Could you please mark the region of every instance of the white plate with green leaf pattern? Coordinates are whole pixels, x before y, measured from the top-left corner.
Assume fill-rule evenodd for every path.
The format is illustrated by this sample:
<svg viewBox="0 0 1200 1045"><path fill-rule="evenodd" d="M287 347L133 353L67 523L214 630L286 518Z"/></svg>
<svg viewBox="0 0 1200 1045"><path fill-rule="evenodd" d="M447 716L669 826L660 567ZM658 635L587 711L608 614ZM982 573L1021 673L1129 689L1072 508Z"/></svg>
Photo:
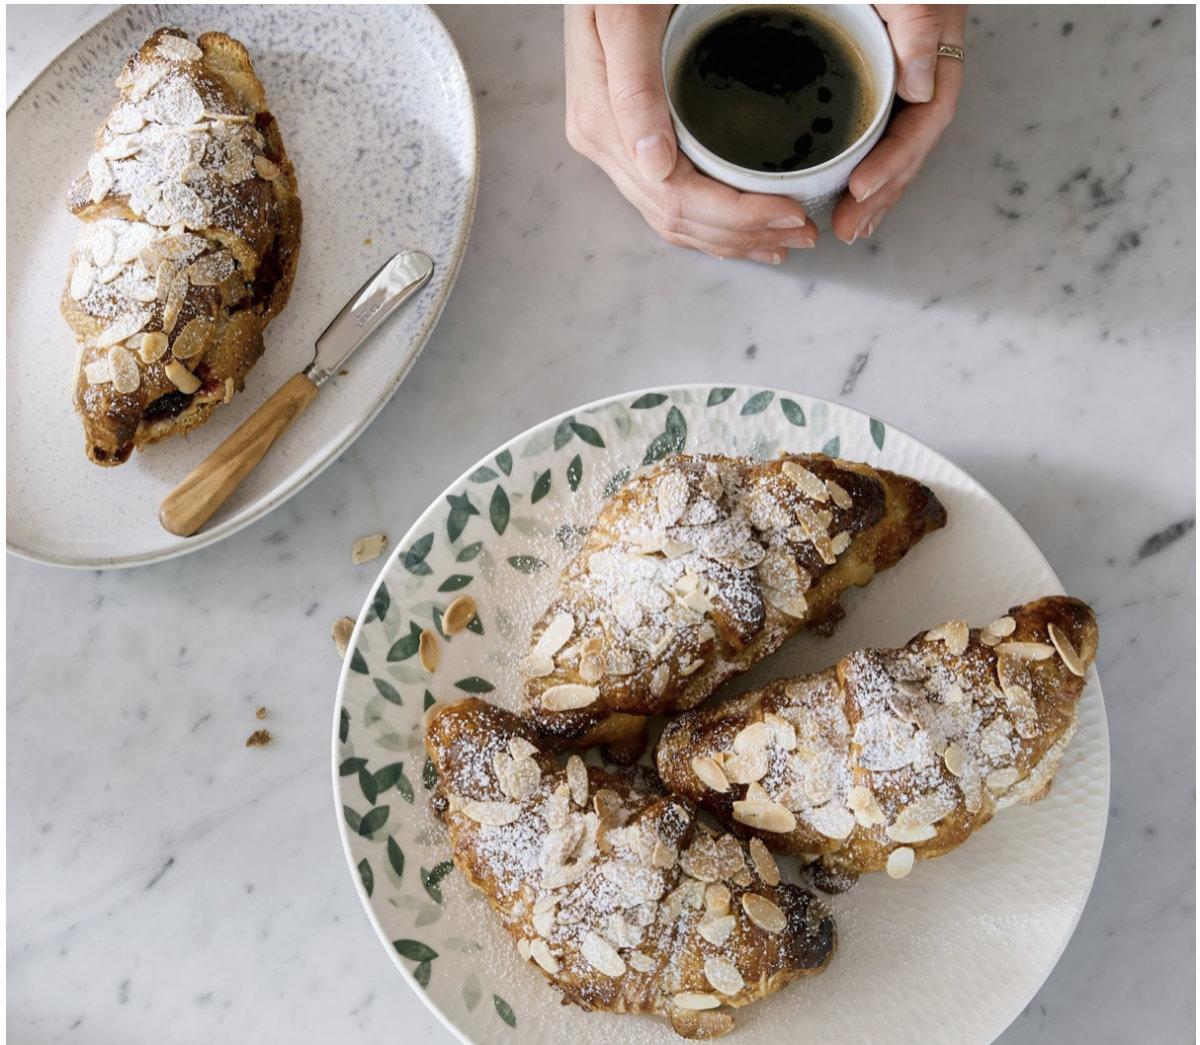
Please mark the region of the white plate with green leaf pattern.
<svg viewBox="0 0 1200 1045"><path fill-rule="evenodd" d="M406 980L459 1038L476 1042L592 1043L678 1041L664 1019L586 1013L562 1001L532 964L523 963L485 901L453 868L444 830L429 811L433 774L422 747L422 712L434 700L476 693L512 709L519 691L518 661L557 575L609 491L634 469L677 449L771 456L783 451L820 451L910 474L931 486L948 509L948 526L923 540L901 564L843 600L849 614L831 640L803 634L725 691L740 692L777 677L820 669L855 647L899 645L921 629L956 616L986 622L1016 603L1063 589L1031 539L995 499L958 468L907 434L849 408L810 396L746 387L685 386L617 396L551 419L510 441L453 483L400 541L361 612L341 674L333 737L334 792L344 847L370 921ZM876 874L830 902L839 927L839 952L824 974L738 1012L730 1041L778 1040L801 1033L812 1040L962 1045L993 1040L1028 1003L1057 961L1084 907L1100 854L1108 806L1109 750L1102 695L1094 671L1080 704L1080 724L1048 799L1006 812L956 850L898 882ZM443 641L437 673L424 672L416 655L419 632L440 626L443 609L459 594L471 594L479 610L469 629Z"/></svg>

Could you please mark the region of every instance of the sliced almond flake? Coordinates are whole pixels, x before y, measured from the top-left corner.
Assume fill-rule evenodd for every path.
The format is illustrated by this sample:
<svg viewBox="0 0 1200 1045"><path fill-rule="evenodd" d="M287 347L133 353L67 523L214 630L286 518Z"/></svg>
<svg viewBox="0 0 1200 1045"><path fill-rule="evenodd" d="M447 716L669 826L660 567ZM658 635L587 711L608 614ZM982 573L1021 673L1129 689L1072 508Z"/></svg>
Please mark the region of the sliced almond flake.
<svg viewBox="0 0 1200 1045"><path fill-rule="evenodd" d="M787 920L783 911L775 904L767 898L755 893L745 893L741 901L743 909L752 922L769 933L776 934L783 932L787 925Z"/></svg>
<svg viewBox="0 0 1200 1045"><path fill-rule="evenodd" d="M1019 774L1016 768L1010 767L991 772L985 779L986 786L991 790L1004 790L1016 783L1019 778Z"/></svg>
<svg viewBox="0 0 1200 1045"><path fill-rule="evenodd" d="M625 963L616 949L604 938L593 932L589 932L583 939L581 950L582 955L586 961L603 974L613 977L620 977L625 973L626 969Z"/></svg>
<svg viewBox="0 0 1200 1045"><path fill-rule="evenodd" d="M107 120L107 127L116 134L123 135L131 134L141 129L147 121L137 106L128 104L117 106Z"/></svg>
<svg viewBox="0 0 1200 1045"><path fill-rule="evenodd" d="M150 320L152 314L146 310L140 310L120 316L97 337L95 345L102 348L118 344L132 337L143 329Z"/></svg>
<svg viewBox="0 0 1200 1045"><path fill-rule="evenodd" d="M579 673L584 682L590 684L598 683L602 679L604 663L601 654L597 652L591 652L581 655L579 666Z"/></svg>
<svg viewBox="0 0 1200 1045"><path fill-rule="evenodd" d="M686 874L701 882L717 882L721 877L721 863L715 840L709 835L701 833L696 835L691 844L679 856L680 866Z"/></svg>
<svg viewBox="0 0 1200 1045"><path fill-rule="evenodd" d="M256 172L265 180L272 181L280 177L282 172L278 166L263 155L255 155L253 163Z"/></svg>
<svg viewBox="0 0 1200 1045"><path fill-rule="evenodd" d="M925 636L925 640L931 642L944 641L948 650L952 655L959 656L964 653L969 643L969 626L965 620L955 619L928 631Z"/></svg>
<svg viewBox="0 0 1200 1045"><path fill-rule="evenodd" d="M900 879L904 877L911 871L915 861L915 853L913 849L906 847L900 847L895 849L889 854L886 865L886 872L892 879Z"/></svg>
<svg viewBox="0 0 1200 1045"><path fill-rule="evenodd" d="M179 274L172 279L167 289L162 321L162 330L168 334L173 331L186 298L189 284L186 274Z"/></svg>
<svg viewBox="0 0 1200 1045"><path fill-rule="evenodd" d="M868 787L861 785L853 785L847 793L847 806L853 813L858 824L866 828L880 826L886 823L886 819L875 795Z"/></svg>
<svg viewBox="0 0 1200 1045"><path fill-rule="evenodd" d="M848 549L851 543L851 538L848 532L843 531L835 535L831 541L831 546L835 555L841 555Z"/></svg>
<svg viewBox="0 0 1200 1045"><path fill-rule="evenodd" d="M1000 643L996 648L997 654L1001 656L1011 656L1021 660L1034 661L1046 660L1055 654L1055 647L1046 643L1032 642L1010 642Z"/></svg>
<svg viewBox="0 0 1200 1045"><path fill-rule="evenodd" d="M169 380L181 391L187 394L193 393L200 388L201 383L184 364L176 360L172 359L165 364L164 371Z"/></svg>
<svg viewBox="0 0 1200 1045"><path fill-rule="evenodd" d="M553 657L566 643L571 637L575 629L575 623L573 615L567 612L559 612L552 618L531 650L531 655Z"/></svg>
<svg viewBox="0 0 1200 1045"><path fill-rule="evenodd" d="M577 755L571 755L566 764L566 777L572 800L576 805L583 807L587 804L589 785L587 769L582 759Z"/></svg>
<svg viewBox="0 0 1200 1045"><path fill-rule="evenodd" d="M815 548L825 564L832 565L836 562L836 556L833 551L832 543L826 528L827 524L823 524L824 516L819 516L806 503L801 503L796 506L795 512L797 519L805 535Z"/></svg>
<svg viewBox="0 0 1200 1045"><path fill-rule="evenodd" d="M650 866L657 869L668 870L675 866L678 861L678 852L676 848L666 843L660 839L656 839L651 855Z"/></svg>
<svg viewBox="0 0 1200 1045"><path fill-rule="evenodd" d="M130 299L143 304L148 304L157 301L157 291L154 283L146 280L129 283L125 289L125 295Z"/></svg>
<svg viewBox="0 0 1200 1045"><path fill-rule="evenodd" d="M462 811L469 818L485 826L503 826L513 823L519 818L521 811L521 806L514 802L467 800L463 802Z"/></svg>
<svg viewBox="0 0 1200 1045"><path fill-rule="evenodd" d="M532 743L523 737L519 736L512 736L508 743L508 749L513 759L531 758L538 753L538 748Z"/></svg>
<svg viewBox="0 0 1200 1045"><path fill-rule="evenodd" d="M1007 615L999 618L987 625L985 629L986 632L999 638L1007 637L1015 631L1016 627L1016 623L1013 617Z"/></svg>
<svg viewBox="0 0 1200 1045"><path fill-rule="evenodd" d="M109 349L109 359L112 372L112 382L114 390L123 394L133 393L141 384L141 373L134 356L126 349L119 345L115 345Z"/></svg>
<svg viewBox="0 0 1200 1045"><path fill-rule="evenodd" d="M96 271L87 260L79 260L72 271L69 289L70 297L74 300L81 300L87 296L95 282Z"/></svg>
<svg viewBox="0 0 1200 1045"><path fill-rule="evenodd" d="M190 265L187 270L188 277L191 283L198 286L215 286L220 284L234 272L236 266L234 259L228 251L219 251L202 256Z"/></svg>
<svg viewBox="0 0 1200 1045"><path fill-rule="evenodd" d="M1001 638L985 630L980 632L979 637L981 642L985 645L991 647L996 646L1001 640Z"/></svg>
<svg viewBox="0 0 1200 1045"><path fill-rule="evenodd" d="M752 862L758 875L767 885L774 886L778 885L780 881L780 873L777 865L772 855L763 842L758 837L752 837L749 843L749 851Z"/></svg>
<svg viewBox="0 0 1200 1045"><path fill-rule="evenodd" d="M698 755L691 759L691 767L694 774L705 786L714 791L723 793L729 790L729 782L721 767L710 756Z"/></svg>
<svg viewBox="0 0 1200 1045"><path fill-rule="evenodd" d="M747 801L759 803L766 803L772 801L769 795L763 787L756 782L752 782L748 787L744 797ZM725 764L725 760L722 760L722 768Z"/></svg>
<svg viewBox="0 0 1200 1045"><path fill-rule="evenodd" d="M139 153L143 147L141 139L135 135L123 135L113 139L100 148L100 153L105 159L113 161L126 159Z"/></svg>
<svg viewBox="0 0 1200 1045"><path fill-rule="evenodd" d="M195 44L183 37L171 34L164 34L156 48L157 53L168 60L181 62L196 61L203 57L203 51Z"/></svg>
<svg viewBox="0 0 1200 1045"><path fill-rule="evenodd" d="M88 163L88 171L91 183L90 199L92 203L100 203L114 184L115 179L108 162L100 153L93 153L90 157Z"/></svg>
<svg viewBox="0 0 1200 1045"><path fill-rule="evenodd" d="M766 774L770 765L770 757L768 751L764 748L753 749L727 756L721 766L728 781L735 784L752 784L762 779Z"/></svg>
<svg viewBox="0 0 1200 1045"><path fill-rule="evenodd" d="M1018 734L1026 739L1037 735L1038 725L1038 714L1036 706L1028 689L1012 679L1011 659L1001 656L997 665L1003 697Z"/></svg>
<svg viewBox="0 0 1200 1045"><path fill-rule="evenodd" d="M719 883L712 883L706 888L704 896L705 909L714 918L726 915L729 911L731 899L731 893L726 885Z"/></svg>
<svg viewBox="0 0 1200 1045"><path fill-rule="evenodd" d="M591 686L567 683L549 687L541 693L540 703L545 710L560 711L573 710L589 706L599 698L599 689Z"/></svg>
<svg viewBox="0 0 1200 1045"><path fill-rule="evenodd" d="M493 754L492 761L492 768L501 791L509 798L515 798L512 779L512 769L513 759L506 752L498 751Z"/></svg>
<svg viewBox="0 0 1200 1045"><path fill-rule="evenodd" d="M824 503L829 499L830 493L825 483L822 479L795 460L785 460L781 467L783 473L799 490L802 494L820 503Z"/></svg>
<svg viewBox="0 0 1200 1045"><path fill-rule="evenodd" d="M173 233L169 229L167 234L151 240L146 248L159 258L188 261L195 257L208 246L208 241L202 237L186 232Z"/></svg>
<svg viewBox="0 0 1200 1045"><path fill-rule="evenodd" d="M334 620L331 627L331 635L340 658L344 659L348 650L349 643L355 624L354 620L348 617L341 617Z"/></svg>
<svg viewBox="0 0 1200 1045"><path fill-rule="evenodd" d="M652 973L657 967L655 960L650 956L640 951L630 951L626 959L627 964L637 972L646 973Z"/></svg>
<svg viewBox="0 0 1200 1045"><path fill-rule="evenodd" d="M1048 634L1061 659L1070 672L1079 677L1084 677L1086 673L1086 668L1081 657L1065 633L1055 623L1048 623L1047 628Z"/></svg>
<svg viewBox="0 0 1200 1045"><path fill-rule="evenodd" d="M621 800L617 792L607 788L600 788L592 797L594 811L601 822L610 823L618 818L621 806Z"/></svg>
<svg viewBox="0 0 1200 1045"><path fill-rule="evenodd" d="M470 595L460 595L450 602L444 613L442 620L442 630L448 636L452 636L464 630L474 618L476 613L476 602Z"/></svg>
<svg viewBox="0 0 1200 1045"><path fill-rule="evenodd" d="M168 336L160 332L149 332L142 335L138 353L143 362L149 364L157 361L166 353L168 346Z"/></svg>
<svg viewBox="0 0 1200 1045"><path fill-rule="evenodd" d="M697 930L701 937L715 946L723 946L736 926L736 916L729 914L720 916L706 919L701 921Z"/></svg>
<svg viewBox="0 0 1200 1045"><path fill-rule="evenodd" d="M379 557L388 545L388 536L383 533L377 533L356 539L352 548L352 565L358 565L371 561Z"/></svg>
<svg viewBox="0 0 1200 1045"><path fill-rule="evenodd" d="M897 823L908 825L925 825L936 824L954 811L956 807L956 801L949 795L933 791L918 797L908 804L897 816Z"/></svg>
<svg viewBox="0 0 1200 1045"><path fill-rule="evenodd" d="M766 601L773 607L783 613L798 620L803 618L807 615L808 609L806 600L803 594L790 594L771 588L764 588L762 594Z"/></svg>
<svg viewBox="0 0 1200 1045"><path fill-rule="evenodd" d="M418 642L418 659L423 669L433 674L439 665L441 652L436 634L431 629L424 629L420 634Z"/></svg>
<svg viewBox="0 0 1200 1045"><path fill-rule="evenodd" d="M745 986L745 982L736 965L727 959L717 955L709 955L705 960L704 966L705 976L709 983L722 994L731 996L739 993Z"/></svg>
<svg viewBox="0 0 1200 1045"><path fill-rule="evenodd" d="M758 721L749 724L742 728L735 736L733 740L733 749L736 754L749 753L766 749L770 738L769 729L765 722Z"/></svg>
<svg viewBox="0 0 1200 1045"><path fill-rule="evenodd" d="M919 843L933 838L937 832L932 825L906 824L895 823L887 826L884 831L891 840L902 843Z"/></svg>
<svg viewBox="0 0 1200 1045"><path fill-rule="evenodd" d="M722 1004L720 999L715 995L695 992L681 992L673 996L672 1004L678 1008L688 1010L696 1010L718 1008Z"/></svg>
<svg viewBox="0 0 1200 1045"><path fill-rule="evenodd" d="M732 804L733 819L755 829L773 833L790 833L796 829L796 819L792 812L778 802L770 802L739 801Z"/></svg>
<svg viewBox="0 0 1200 1045"><path fill-rule="evenodd" d="M529 960L531 956L531 946L530 941L526 938L522 937L517 940L517 949L519 954L523 960Z"/></svg>
<svg viewBox="0 0 1200 1045"><path fill-rule="evenodd" d="M658 511L658 522L661 527L669 527L678 522L687 508L689 497L689 489L687 477L679 471L668 471L660 476L657 483L656 500Z"/></svg>
<svg viewBox="0 0 1200 1045"><path fill-rule="evenodd" d="M101 284L110 284L123 273L123 266L115 264L111 264L100 270L96 277L96 281Z"/></svg>
<svg viewBox="0 0 1200 1045"><path fill-rule="evenodd" d="M670 665L665 663L659 663L651 674L650 687L651 694L656 697L660 696L665 692L670 680Z"/></svg>
<svg viewBox="0 0 1200 1045"><path fill-rule="evenodd" d="M112 368L109 360L106 356L89 363L84 367L85 379L89 385L97 385L112 382Z"/></svg>
<svg viewBox="0 0 1200 1045"><path fill-rule="evenodd" d="M559 964L550 951L549 946L545 940L539 938L533 941L530 947L530 954L534 961L545 971L552 976L559 972Z"/></svg>
<svg viewBox="0 0 1200 1045"><path fill-rule="evenodd" d="M825 480L825 484L836 506L844 510L848 510L852 508L853 502L851 495L839 484L832 480Z"/></svg>
<svg viewBox="0 0 1200 1045"><path fill-rule="evenodd" d="M196 317L187 323L176 335L171 347L172 355L177 359L188 360L206 352L212 343L216 329L215 322L204 317Z"/></svg>
<svg viewBox="0 0 1200 1045"><path fill-rule="evenodd" d="M539 914L547 911L551 911L558 905L558 898L552 895L544 895L537 900L533 905L532 910L534 914Z"/></svg>
<svg viewBox="0 0 1200 1045"><path fill-rule="evenodd" d="M547 676L553 673L556 668L552 657L531 654L522 659L522 670L528 678L538 678Z"/></svg>
<svg viewBox="0 0 1200 1045"><path fill-rule="evenodd" d="M963 775L965 757L963 748L956 742L950 742L943 754L943 760L947 771L957 778Z"/></svg>

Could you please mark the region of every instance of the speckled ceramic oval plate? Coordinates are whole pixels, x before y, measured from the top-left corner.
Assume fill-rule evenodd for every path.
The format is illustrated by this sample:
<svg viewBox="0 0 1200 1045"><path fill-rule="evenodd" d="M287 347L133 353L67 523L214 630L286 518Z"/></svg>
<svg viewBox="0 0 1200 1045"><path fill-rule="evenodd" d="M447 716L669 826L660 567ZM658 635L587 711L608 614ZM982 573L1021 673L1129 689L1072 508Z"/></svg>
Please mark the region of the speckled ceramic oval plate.
<svg viewBox="0 0 1200 1045"><path fill-rule="evenodd" d="M427 339L455 281L473 216L479 166L476 120L469 82L453 42L437 17L425 6L178 5L121 7L64 51L8 110L7 538L9 551L41 561L88 567L138 565L195 550L227 536L271 510L317 475L361 433L394 393ZM112 82L127 57L155 27L225 31L247 45L297 172L305 219L300 264L289 306L266 330L266 350L240 395L192 433L153 445L119 468L102 469L87 462L69 387L77 345L58 308L76 222L63 205L67 186L86 165L97 126L117 96ZM161 528L156 517L161 499L278 387L312 359L314 340L355 290L388 257L402 247L420 248L436 260L434 278L348 365L348 372L331 383L198 537L179 539Z"/></svg>
<svg viewBox="0 0 1200 1045"><path fill-rule="evenodd" d="M357 888L377 933L408 982L461 1039L476 1042L598 1043L678 1040L663 1019L585 1013L561 1001L534 966L523 963L485 901L452 866L444 831L430 814L431 766L422 750L422 712L432 701L474 693L513 708L520 688L517 663L560 569L608 492L632 469L675 449L773 456L780 451L822 451L907 473L932 486L949 511L948 527L924 539L898 566L844 597L848 615L831 640L803 634L734 685L731 693L826 666L855 647L900 645L920 629L957 616L982 624L1014 604L1063 590L1041 553L1005 509L965 473L917 440L871 417L814 397L763 389L691 386L622 395L547 421L500 448L451 485L401 540L362 609L341 676L333 737L333 779L340 829ZM902 882L873 874L830 903L839 925L839 951L827 972L738 1012L730 1041L804 1040L962 1045L992 1040L1028 1003L1064 949L1085 903L1099 858L1108 806L1109 751L1102 695L1094 671L1082 698L1079 728L1047 800L1006 811L947 857L921 864ZM444 641L436 674L424 672L415 653L422 629L441 630L441 613L460 593L473 596L478 613L470 628Z"/></svg>

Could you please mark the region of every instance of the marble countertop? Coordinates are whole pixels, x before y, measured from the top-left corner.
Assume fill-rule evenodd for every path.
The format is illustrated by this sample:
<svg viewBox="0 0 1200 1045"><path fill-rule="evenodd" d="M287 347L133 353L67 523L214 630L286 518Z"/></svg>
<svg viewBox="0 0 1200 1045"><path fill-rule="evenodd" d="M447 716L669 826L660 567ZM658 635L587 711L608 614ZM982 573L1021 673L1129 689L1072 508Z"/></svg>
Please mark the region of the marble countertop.
<svg viewBox="0 0 1200 1045"><path fill-rule="evenodd" d="M273 514L221 544L176 561L124 572L75 572L8 559L8 1032L10 1042L153 1042L274 1041L384 1040L451 1041L395 972L360 908L338 841L330 794L329 743L338 661L328 635L333 617L356 614L379 565L351 566L352 540L382 529L397 539L447 482L494 445L555 412L621 390L690 380L774 385L838 399L910 431L968 470L1003 501L1042 548L1068 589L1098 609L1113 761L1111 820L1096 885L1075 935L1050 979L1002 1039L1004 1043L1144 1040L1149 1013L1157 1042L1194 1038L1195 507L1194 12L1189 7L978 8L970 24L967 87L956 121L913 189L872 240L849 249L831 240L776 269L715 260L662 246L598 171L569 150L562 135L561 13L555 8L447 8L440 12L462 49L478 98L483 154L478 216L458 286L428 347L392 403L338 463ZM8 8L7 98L107 8ZM263 704L275 742L263 750L243 747Z"/></svg>

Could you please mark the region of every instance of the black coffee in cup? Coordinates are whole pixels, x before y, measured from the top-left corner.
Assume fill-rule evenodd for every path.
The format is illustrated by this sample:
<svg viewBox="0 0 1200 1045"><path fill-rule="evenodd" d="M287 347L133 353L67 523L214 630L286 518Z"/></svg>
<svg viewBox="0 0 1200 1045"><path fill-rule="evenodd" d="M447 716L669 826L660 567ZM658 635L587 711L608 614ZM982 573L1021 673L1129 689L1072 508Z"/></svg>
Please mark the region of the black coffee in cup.
<svg viewBox="0 0 1200 1045"><path fill-rule="evenodd" d="M736 165L758 171L795 171L814 167L842 153L866 132L874 117L876 101L873 83L859 51L844 32L811 9L800 5L758 6L745 6L700 29L686 47L675 68L670 90L678 117L700 143L716 155Z"/></svg>

